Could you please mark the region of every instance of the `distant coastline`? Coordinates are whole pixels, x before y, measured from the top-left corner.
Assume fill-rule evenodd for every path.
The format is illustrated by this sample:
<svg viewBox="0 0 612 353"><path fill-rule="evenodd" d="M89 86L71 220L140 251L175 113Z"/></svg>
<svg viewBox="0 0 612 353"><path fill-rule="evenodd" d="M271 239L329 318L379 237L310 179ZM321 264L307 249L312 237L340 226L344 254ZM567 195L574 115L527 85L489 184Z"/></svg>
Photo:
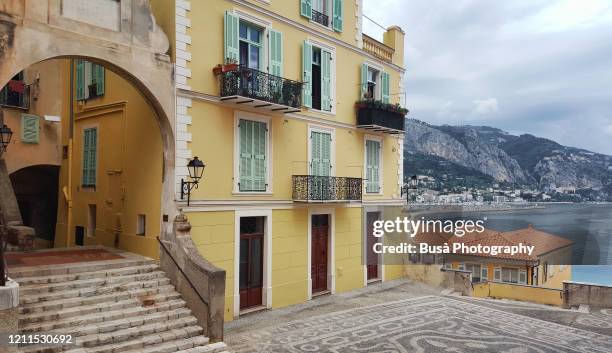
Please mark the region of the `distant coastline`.
<svg viewBox="0 0 612 353"><path fill-rule="evenodd" d="M489 212L510 211L536 209L545 209L546 207L541 203L523 203L519 204L507 203L477 204L469 204L409 204L403 208L405 212L434 213L452 213L481 212Z"/></svg>

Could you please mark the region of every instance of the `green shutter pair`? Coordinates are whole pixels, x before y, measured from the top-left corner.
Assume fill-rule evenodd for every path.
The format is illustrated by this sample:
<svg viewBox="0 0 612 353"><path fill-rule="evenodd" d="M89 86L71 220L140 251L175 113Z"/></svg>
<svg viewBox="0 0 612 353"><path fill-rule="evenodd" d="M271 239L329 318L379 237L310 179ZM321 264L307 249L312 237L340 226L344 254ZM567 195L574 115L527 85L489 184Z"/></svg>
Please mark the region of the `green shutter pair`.
<svg viewBox="0 0 612 353"><path fill-rule="evenodd" d="M21 142L28 143L38 144L40 137L40 126L39 117L34 115L22 114L21 131Z"/></svg>
<svg viewBox="0 0 612 353"><path fill-rule="evenodd" d="M82 177L82 186L96 186L97 156L97 128L88 128L83 130L83 154Z"/></svg>
<svg viewBox="0 0 612 353"><path fill-rule="evenodd" d="M332 103L331 99L332 93L331 70L331 62L332 58L330 52L321 49L321 110L328 111L332 111ZM305 107L312 108L312 88L313 80L312 69L313 47L308 41L304 41L303 46L303 78L303 104Z"/></svg>
<svg viewBox="0 0 612 353"><path fill-rule="evenodd" d="M342 32L343 28L343 0L333 0L333 8L332 25L334 30L338 32ZM312 0L300 0L300 15L310 19L312 18Z"/></svg>
<svg viewBox="0 0 612 353"><path fill-rule="evenodd" d="M380 192L380 142L371 140L366 140L366 193L376 193Z"/></svg>
<svg viewBox="0 0 612 353"><path fill-rule="evenodd" d="M105 87L105 71L104 66L81 60L75 60L76 72L76 100L85 100L89 98L89 85L95 82L97 96L104 95Z"/></svg>
<svg viewBox="0 0 612 353"><path fill-rule="evenodd" d="M224 58L225 62L232 62L239 63L239 25L240 21L237 15L229 11L225 12L224 27ZM269 70L270 74L282 77L283 73L283 36L281 32L272 29L268 29L269 47Z"/></svg>
<svg viewBox="0 0 612 353"><path fill-rule="evenodd" d="M388 73L384 71L380 73L381 97L381 101L384 103L390 103L390 77ZM369 68L367 63L363 63L361 67L360 97L360 99L364 99L367 91L368 83L368 72Z"/></svg>
<svg viewBox="0 0 612 353"><path fill-rule="evenodd" d="M331 134L322 132L312 131L311 134L311 175L318 176L330 176L332 167L331 160Z"/></svg>
<svg viewBox="0 0 612 353"><path fill-rule="evenodd" d="M255 121L240 119L239 124L240 145L239 156L239 191L267 191L267 128L266 123Z"/></svg>

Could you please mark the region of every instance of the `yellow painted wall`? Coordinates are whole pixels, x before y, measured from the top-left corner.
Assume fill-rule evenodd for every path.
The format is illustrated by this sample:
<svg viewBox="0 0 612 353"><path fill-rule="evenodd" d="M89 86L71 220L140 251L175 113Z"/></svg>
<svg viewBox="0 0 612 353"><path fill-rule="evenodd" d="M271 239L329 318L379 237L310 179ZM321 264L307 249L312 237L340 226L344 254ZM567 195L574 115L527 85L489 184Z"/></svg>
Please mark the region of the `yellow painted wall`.
<svg viewBox="0 0 612 353"><path fill-rule="evenodd" d="M162 142L155 114L145 99L132 85L110 70L106 70L104 96L82 102L75 102L75 117L72 162L72 182L73 210L69 244L74 245L74 226L88 227L88 205L96 205L97 217L95 236L85 238L85 245L100 244L108 246L115 246L150 257L158 257L158 245L155 238L159 236L161 220L162 148ZM83 141L83 128L98 126L97 184L95 188L81 188ZM136 235L137 217L140 213L146 215L146 231L144 236ZM119 234L118 243L115 235Z"/></svg>
<svg viewBox="0 0 612 353"><path fill-rule="evenodd" d="M361 208L337 208L335 216L335 255L336 265L336 292L343 292L362 287L364 278L364 268L362 260L362 229Z"/></svg>
<svg viewBox="0 0 612 353"><path fill-rule="evenodd" d="M563 301L562 294L562 290L526 285L491 282L484 282L486 283L474 284L473 297L490 297L495 298L516 300L551 305L561 306Z"/></svg>

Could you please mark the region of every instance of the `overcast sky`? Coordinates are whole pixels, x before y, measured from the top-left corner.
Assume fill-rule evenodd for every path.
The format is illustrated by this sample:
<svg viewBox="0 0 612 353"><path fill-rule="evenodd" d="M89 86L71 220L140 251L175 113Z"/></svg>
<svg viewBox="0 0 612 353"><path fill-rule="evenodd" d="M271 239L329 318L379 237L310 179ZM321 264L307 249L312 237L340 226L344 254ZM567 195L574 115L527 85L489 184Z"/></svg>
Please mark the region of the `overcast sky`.
<svg viewBox="0 0 612 353"><path fill-rule="evenodd" d="M365 15L385 26L400 25L406 33L406 65L405 86L410 117L434 124L465 124L494 126L515 134L527 133L552 139L565 145L583 148L612 155L612 0L363 0ZM364 32L382 40L382 29L364 18Z"/></svg>

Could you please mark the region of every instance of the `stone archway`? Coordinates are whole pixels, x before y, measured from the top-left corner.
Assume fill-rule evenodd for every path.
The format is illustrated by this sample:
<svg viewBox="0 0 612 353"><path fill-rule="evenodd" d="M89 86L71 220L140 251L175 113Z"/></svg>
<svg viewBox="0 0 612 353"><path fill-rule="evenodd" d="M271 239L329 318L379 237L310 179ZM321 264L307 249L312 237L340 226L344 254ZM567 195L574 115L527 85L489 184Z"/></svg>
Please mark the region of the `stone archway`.
<svg viewBox="0 0 612 353"><path fill-rule="evenodd" d="M22 0L4 0L0 6L0 87L7 83L15 74L36 63L53 58L80 58L100 64L122 76L142 93L155 112L163 143L163 160L162 213L164 221L172 220L178 211L174 202L175 127L175 94L171 61L167 54L169 46L167 37L156 23L147 0L104 0L93 3L82 0L63 1L55 0L26 1ZM172 230L172 223L166 222L161 225L161 237Z"/></svg>

